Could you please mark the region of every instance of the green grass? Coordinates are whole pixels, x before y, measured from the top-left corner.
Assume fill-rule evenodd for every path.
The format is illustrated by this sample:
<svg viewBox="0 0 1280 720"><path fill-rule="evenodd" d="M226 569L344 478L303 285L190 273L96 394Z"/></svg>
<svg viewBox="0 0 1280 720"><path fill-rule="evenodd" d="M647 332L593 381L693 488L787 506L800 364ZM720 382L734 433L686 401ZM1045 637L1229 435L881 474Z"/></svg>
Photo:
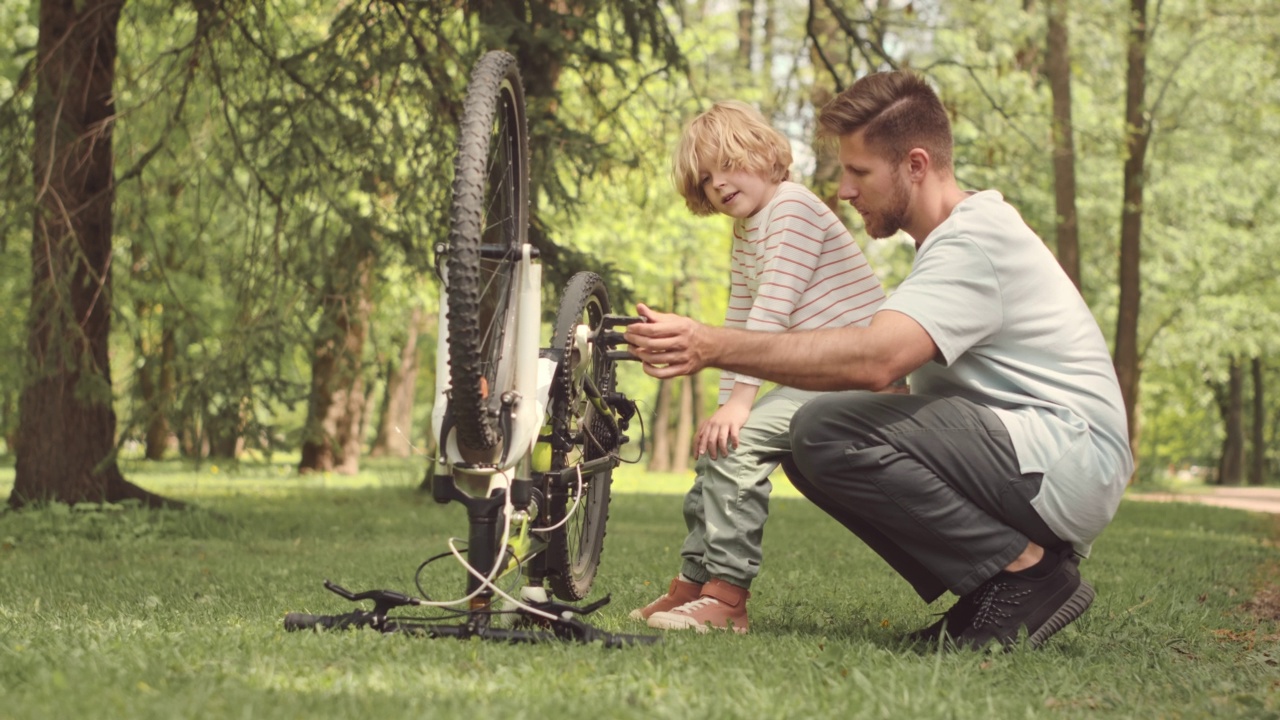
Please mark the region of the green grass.
<svg viewBox="0 0 1280 720"><path fill-rule="evenodd" d="M357 478L296 477L286 468L128 468L129 477L150 488L198 503L198 511L153 513L127 508L87 511L58 508L0 515L0 718L88 717L99 718L257 717L276 718L454 717L603 718L737 718L1280 717L1280 646L1274 621L1260 621L1242 608L1280 560L1271 518L1200 506L1127 502L1082 569L1100 593L1091 611L1041 649L996 656L918 651L902 646L900 635L929 621L931 611L871 552L787 487L779 487L766 534L765 570L753 588L751 635L667 636L660 645L619 650L572 645L519 646L348 633L285 633L280 626L285 611L340 612L350 607L319 584L328 577L353 589L388 587L412 592L414 567L466 528L461 507L437 505L414 489L421 465L386 463ZM689 478L631 472L620 477L596 596L614 597L592 620L607 631L649 632L626 614L661 591L676 567L682 532L679 495ZM427 582L437 596L457 593L462 571L440 563ZM7 494L13 471L0 471L0 493Z"/></svg>

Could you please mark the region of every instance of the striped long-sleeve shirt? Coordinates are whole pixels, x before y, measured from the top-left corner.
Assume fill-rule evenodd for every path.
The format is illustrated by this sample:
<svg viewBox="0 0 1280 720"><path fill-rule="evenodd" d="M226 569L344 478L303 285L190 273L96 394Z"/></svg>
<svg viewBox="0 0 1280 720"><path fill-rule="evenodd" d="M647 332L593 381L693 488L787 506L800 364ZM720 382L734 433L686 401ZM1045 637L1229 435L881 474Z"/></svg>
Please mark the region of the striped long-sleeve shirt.
<svg viewBox="0 0 1280 720"><path fill-rule="evenodd" d="M735 222L730 269L731 288L724 326L767 332L780 332L792 329L816 329L868 324L885 297L881 284L860 249L838 217L814 193L798 183L784 182L761 212ZM726 371L721 374L719 403L726 402L735 382L759 385L758 379Z"/></svg>

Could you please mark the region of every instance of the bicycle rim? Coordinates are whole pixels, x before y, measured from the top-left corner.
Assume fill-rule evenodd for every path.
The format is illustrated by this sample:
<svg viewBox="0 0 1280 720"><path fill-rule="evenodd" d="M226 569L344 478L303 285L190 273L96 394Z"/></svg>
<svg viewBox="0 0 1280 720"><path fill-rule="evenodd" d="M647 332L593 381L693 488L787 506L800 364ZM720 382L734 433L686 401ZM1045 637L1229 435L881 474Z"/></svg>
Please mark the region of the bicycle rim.
<svg viewBox="0 0 1280 720"><path fill-rule="evenodd" d="M450 406L460 451L469 462L493 462L502 448L497 419L503 394L514 386L514 335L518 257L527 235L528 209L528 153L523 91L513 55L497 51L486 54L474 69L467 92L456 157L447 262L448 325L451 390Z"/></svg>
<svg viewBox="0 0 1280 720"><path fill-rule="evenodd" d="M565 356L553 384L550 409L553 432L571 441L570 450L553 450L552 467L554 477L563 469L587 461L616 454L619 440L614 424L599 412L587 390L587 383L591 382L602 396L613 389L615 367L602 348L582 348L577 345L577 327L585 323L596 334L609 310L607 293L600 276L584 272L573 276L563 295L551 347L564 349ZM589 593L599 564L606 530L611 489L612 469L582 475L580 487L576 475L564 483L556 482L550 490L549 524L559 524L577 501L579 505L571 518L550 535L547 553L548 580L555 595L566 600L580 600Z"/></svg>

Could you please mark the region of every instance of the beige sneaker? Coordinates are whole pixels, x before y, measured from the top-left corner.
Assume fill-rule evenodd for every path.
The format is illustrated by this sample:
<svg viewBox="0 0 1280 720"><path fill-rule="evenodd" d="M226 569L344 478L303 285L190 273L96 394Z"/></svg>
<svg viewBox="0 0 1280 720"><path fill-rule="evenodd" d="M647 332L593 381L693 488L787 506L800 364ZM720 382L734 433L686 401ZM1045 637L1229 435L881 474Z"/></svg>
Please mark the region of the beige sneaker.
<svg viewBox="0 0 1280 720"><path fill-rule="evenodd" d="M646 606L632 611L629 617L639 620L646 620L655 613L671 610L693 600L697 599L702 589L703 585L694 582L683 580L678 576L672 580L667 593L661 596Z"/></svg>
<svg viewBox="0 0 1280 720"><path fill-rule="evenodd" d="M718 579L713 579L701 587L700 597L671 610L652 614L648 620L648 627L668 630L691 629L701 633L707 632L708 626L718 629L732 629L735 633L744 634L748 632L749 624L746 605L751 593L745 589Z"/></svg>

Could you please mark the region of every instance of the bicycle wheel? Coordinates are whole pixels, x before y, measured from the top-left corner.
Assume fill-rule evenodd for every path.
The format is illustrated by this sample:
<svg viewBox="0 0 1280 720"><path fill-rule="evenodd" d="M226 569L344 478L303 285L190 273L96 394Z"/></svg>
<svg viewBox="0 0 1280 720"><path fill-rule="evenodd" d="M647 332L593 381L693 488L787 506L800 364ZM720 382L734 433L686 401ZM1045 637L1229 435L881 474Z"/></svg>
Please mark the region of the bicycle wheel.
<svg viewBox="0 0 1280 720"><path fill-rule="evenodd" d="M552 386L550 408L552 435L569 441L552 451L552 478L558 478L560 470L617 453L620 439L613 419L602 414L600 397L614 388L615 364L605 353L606 349L588 341L583 347L577 327L587 325L591 338L601 330L603 319L609 311L608 293L599 275L582 271L571 278L560 304L551 346L565 351ZM580 600L590 592L601 556L610 499L612 466L604 470L582 475L580 487L576 475L565 482L554 480L549 490L547 525L553 526L561 522L577 500L577 509L569 520L550 534L546 554L547 578L555 595L565 600Z"/></svg>
<svg viewBox="0 0 1280 720"><path fill-rule="evenodd" d="M506 331L515 326L515 297L519 254L528 234L528 150L523 91L514 56L502 51L489 52L476 64L467 91L455 165L446 268L452 417L463 456L470 462L494 462L501 440L497 419L503 394L514 385L514 333Z"/></svg>

